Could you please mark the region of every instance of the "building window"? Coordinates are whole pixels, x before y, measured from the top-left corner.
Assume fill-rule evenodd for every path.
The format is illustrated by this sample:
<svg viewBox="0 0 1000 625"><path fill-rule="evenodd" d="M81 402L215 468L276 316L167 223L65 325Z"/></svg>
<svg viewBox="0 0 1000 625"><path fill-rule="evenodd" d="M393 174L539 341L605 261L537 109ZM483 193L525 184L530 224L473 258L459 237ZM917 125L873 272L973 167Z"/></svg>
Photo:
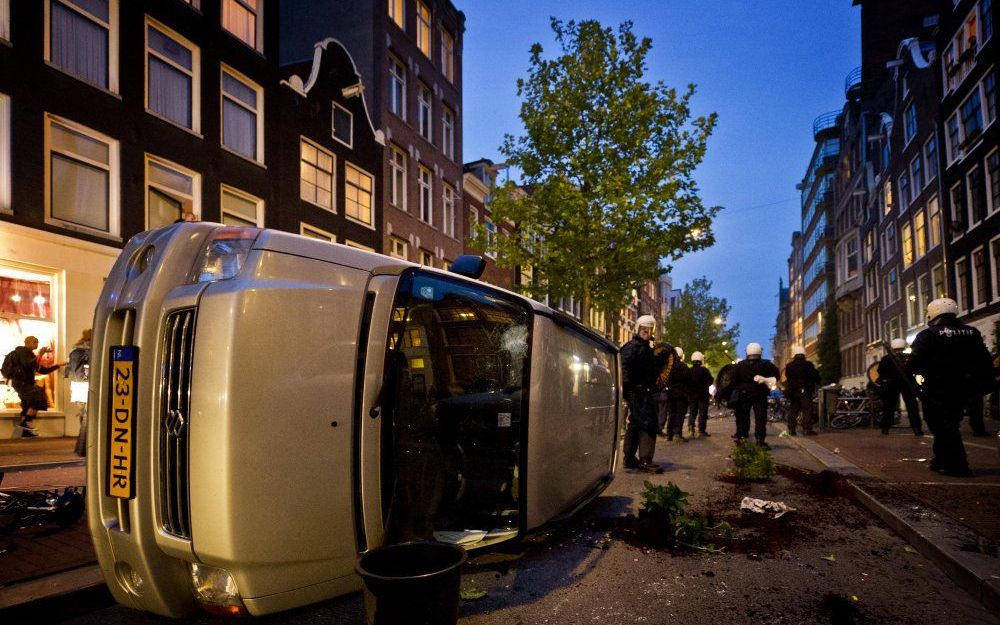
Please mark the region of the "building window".
<svg viewBox="0 0 1000 625"><path fill-rule="evenodd" d="M200 132L199 111L199 49L188 41L169 29L147 18L146 25L146 109L151 112L178 125L196 132Z"/></svg>
<svg viewBox="0 0 1000 625"><path fill-rule="evenodd" d="M982 129L983 125L982 111L980 94L978 88L974 88L971 94L962 104L960 108L961 124L963 143L978 135Z"/></svg>
<svg viewBox="0 0 1000 625"><path fill-rule="evenodd" d="M959 86L970 72L975 63L975 52L982 44L983 40L977 36L978 32L978 6L974 6L945 49L942 58L943 83L945 92L949 92Z"/></svg>
<svg viewBox="0 0 1000 625"><path fill-rule="evenodd" d="M45 4L46 16L46 36L45 60L76 78L103 89L118 93L118 0L50 0Z"/></svg>
<svg viewBox="0 0 1000 625"><path fill-rule="evenodd" d="M419 255L419 263L424 266L433 267L433 256L431 252L421 249Z"/></svg>
<svg viewBox="0 0 1000 625"><path fill-rule="evenodd" d="M986 252L984 247L980 247L972 252L972 284L973 306L976 307L986 304L989 300L989 285L987 275L987 261Z"/></svg>
<svg viewBox="0 0 1000 625"><path fill-rule="evenodd" d="M446 157L453 161L455 157L455 150L454 139L455 135L454 124L454 115L450 109L443 107L442 120L442 149Z"/></svg>
<svg viewBox="0 0 1000 625"><path fill-rule="evenodd" d="M353 146L353 117L352 113L342 106L333 101L332 106L332 137L350 148Z"/></svg>
<svg viewBox="0 0 1000 625"><path fill-rule="evenodd" d="M902 232L902 241L903 259L904 267L907 267L913 263L914 259L914 252L912 228L910 222L903 223Z"/></svg>
<svg viewBox="0 0 1000 625"><path fill-rule="evenodd" d="M335 243L337 239L335 235L319 228L300 221L300 235L309 238Z"/></svg>
<svg viewBox="0 0 1000 625"><path fill-rule="evenodd" d="M945 274L943 264L938 264L932 269L933 291L933 299L947 297L947 291L945 281Z"/></svg>
<svg viewBox="0 0 1000 625"><path fill-rule="evenodd" d="M432 99L430 90L422 85L418 85L418 128L421 135L427 140L432 142L432 125L431 121Z"/></svg>
<svg viewBox="0 0 1000 625"><path fill-rule="evenodd" d="M471 207L468 207L469 219L470 233L474 233L475 228L479 223L479 212L477 208Z"/></svg>
<svg viewBox="0 0 1000 625"><path fill-rule="evenodd" d="M314 143L303 138L300 142L300 198L327 210L336 211L333 201L334 195L334 175L336 158L332 153Z"/></svg>
<svg viewBox="0 0 1000 625"><path fill-rule="evenodd" d="M405 30L404 0L388 0L388 14L391 20L400 28Z"/></svg>
<svg viewBox="0 0 1000 625"><path fill-rule="evenodd" d="M418 48L430 59L431 54L431 14L430 10L424 3L417 0L416 7L417 28L416 32Z"/></svg>
<svg viewBox="0 0 1000 625"><path fill-rule="evenodd" d="M431 188L431 171L420 165L418 173L418 183L420 220L428 224L433 225L432 199Z"/></svg>
<svg viewBox="0 0 1000 625"><path fill-rule="evenodd" d="M953 233L953 238L957 238L965 228L966 210L964 199L963 184L960 182L954 185L950 190L951 208L951 220L954 227Z"/></svg>
<svg viewBox="0 0 1000 625"><path fill-rule="evenodd" d="M883 199L884 215L888 215L892 211L893 205L893 201L892 184L890 180L887 180L883 187Z"/></svg>
<svg viewBox="0 0 1000 625"><path fill-rule="evenodd" d="M959 148L961 141L959 131L959 125L958 114L954 113L948 119L945 125L947 137L947 145L948 149L947 154L948 162L950 163L957 159L959 154Z"/></svg>
<svg viewBox="0 0 1000 625"><path fill-rule="evenodd" d="M179 220L192 221L200 219L200 175L169 161L146 154L145 161L146 203L146 229L152 229L170 225Z"/></svg>
<svg viewBox="0 0 1000 625"><path fill-rule="evenodd" d="M11 209L11 138L10 97L0 92L0 213L9 213Z"/></svg>
<svg viewBox="0 0 1000 625"><path fill-rule="evenodd" d="M904 171L899 178L899 198L901 201L901 211L905 211L905 207L909 204L910 199L909 184L909 178L908 173Z"/></svg>
<svg viewBox="0 0 1000 625"><path fill-rule="evenodd" d="M346 246L369 252L375 252L375 249L369 246L348 239L344 241Z"/></svg>
<svg viewBox="0 0 1000 625"><path fill-rule="evenodd" d="M441 33L441 68L443 76L450 82L454 82L454 56L455 40L453 35L442 28Z"/></svg>
<svg viewBox="0 0 1000 625"><path fill-rule="evenodd" d="M969 215L969 227L976 225L986 217L987 206L986 205L986 191L982 168L978 164L969 171L966 177Z"/></svg>
<svg viewBox="0 0 1000 625"><path fill-rule="evenodd" d="M968 310L969 307L967 299L968 263L966 258L960 258L955 261L956 291L956 295L955 299L962 311Z"/></svg>
<svg viewBox="0 0 1000 625"><path fill-rule="evenodd" d="M496 257L495 247L496 243L496 235L497 231L496 226L490 218L486 218L485 223L486 237L486 241L488 248L485 255L495 259Z"/></svg>
<svg viewBox="0 0 1000 625"><path fill-rule="evenodd" d="M911 282L905 286L907 325L909 327L914 327L919 323L917 310L918 302L915 283Z"/></svg>
<svg viewBox="0 0 1000 625"><path fill-rule="evenodd" d="M926 229L926 217L922 207L914 216L913 221L915 245L915 257L920 258L925 255L927 250Z"/></svg>
<svg viewBox="0 0 1000 625"><path fill-rule="evenodd" d="M263 91L261 87L244 76L223 65L221 72L222 124L222 144L236 153L259 163L263 163Z"/></svg>
<svg viewBox="0 0 1000 625"><path fill-rule="evenodd" d="M390 256L404 260L408 260L408 242L397 237L390 237L390 243L389 250Z"/></svg>
<svg viewBox="0 0 1000 625"><path fill-rule="evenodd" d="M345 214L349 217L369 226L373 226L373 177L350 163L345 163Z"/></svg>
<svg viewBox="0 0 1000 625"><path fill-rule="evenodd" d="M248 45L258 51L262 49L259 23L260 5L263 0L222 0L222 16L221 20L223 28Z"/></svg>
<svg viewBox="0 0 1000 625"><path fill-rule="evenodd" d="M27 336L35 336L41 346L50 348L54 352L42 358L50 358L55 354L60 334L57 312L64 307L65 296L63 296L65 281L60 278L60 270L38 267L8 264L0 259L0 353L6 354L22 344ZM10 416L21 407L16 393L0 378L0 409ZM47 390L57 386L62 375L55 371L45 376L43 383ZM58 410L60 405L50 405L50 410ZM59 394L55 392L55 398L59 400ZM45 362L50 365L56 362Z"/></svg>
<svg viewBox="0 0 1000 625"><path fill-rule="evenodd" d="M247 227L263 227L264 221L264 200L252 195L236 189L227 185L221 185L221 220L224 225Z"/></svg>
<svg viewBox="0 0 1000 625"><path fill-rule="evenodd" d="M45 144L46 150L45 171L46 185L45 192L47 209L46 222L81 231L115 236L119 235L119 142L73 122L46 115L45 122Z"/></svg>
<svg viewBox="0 0 1000 625"><path fill-rule="evenodd" d="M927 171L925 185L930 183L937 175L938 166L937 162L936 145L936 140L934 136L931 136L924 145L924 159L927 165L926 169Z"/></svg>
<svg viewBox="0 0 1000 625"><path fill-rule="evenodd" d="M928 249L932 249L941 243L941 219L939 203L937 196L933 196L928 203L929 225L929 244Z"/></svg>
<svg viewBox="0 0 1000 625"><path fill-rule="evenodd" d="M994 300L1000 299L1000 237L996 237L990 243L991 257L992 287Z"/></svg>
<svg viewBox="0 0 1000 625"><path fill-rule="evenodd" d="M915 102L911 102L905 111L904 122L904 145L907 145L913 138L916 134L917 130L917 119L915 107Z"/></svg>
<svg viewBox="0 0 1000 625"><path fill-rule="evenodd" d="M859 260L858 255L859 252L857 239L853 239L848 240L846 246L846 257L845 270L846 279L848 280L852 279L858 275Z"/></svg>
<svg viewBox="0 0 1000 625"><path fill-rule="evenodd" d="M404 120L406 119L406 75L404 66L397 60L390 57L389 64L389 82L388 95L389 111Z"/></svg>
<svg viewBox="0 0 1000 625"><path fill-rule="evenodd" d="M986 109L986 126L997 120L997 101L996 78L996 70L992 70L983 80L982 85Z"/></svg>
<svg viewBox="0 0 1000 625"><path fill-rule="evenodd" d="M915 200L923 188L924 186L922 162L920 153L911 161L910 170L912 187L911 198L911 202Z"/></svg>
<svg viewBox="0 0 1000 625"><path fill-rule="evenodd" d="M926 273L922 273L918 279L918 294L917 317L917 324L924 323L927 305L931 299L931 295L930 276Z"/></svg>
<svg viewBox="0 0 1000 625"><path fill-rule="evenodd" d="M401 149L392 144L390 155L390 189L389 198L390 204L402 210L406 211L406 164L407 156Z"/></svg>
<svg viewBox="0 0 1000 625"><path fill-rule="evenodd" d="M444 234L453 237L455 236L455 193L453 188L447 184L443 184L443 219L442 226Z"/></svg>
<svg viewBox="0 0 1000 625"><path fill-rule="evenodd" d="M1000 210L1000 150L995 149L985 158L987 174L987 197L989 201L989 209L990 213Z"/></svg>

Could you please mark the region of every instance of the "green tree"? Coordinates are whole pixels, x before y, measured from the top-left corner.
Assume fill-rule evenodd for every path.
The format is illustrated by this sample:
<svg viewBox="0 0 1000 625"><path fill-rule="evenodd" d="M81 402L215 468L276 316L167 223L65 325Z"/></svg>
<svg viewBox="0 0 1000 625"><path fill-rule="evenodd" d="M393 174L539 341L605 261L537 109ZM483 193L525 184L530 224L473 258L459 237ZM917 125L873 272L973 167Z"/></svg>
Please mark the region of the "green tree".
<svg viewBox="0 0 1000 625"><path fill-rule="evenodd" d="M822 385L837 383L841 377L841 360L839 340L838 317L836 303L830 303L823 312L823 321L817 350L818 364Z"/></svg>
<svg viewBox="0 0 1000 625"><path fill-rule="evenodd" d="M506 135L500 151L509 165L521 171L522 186L510 181L495 188L490 206L494 222L513 224L510 234L488 234L483 226L474 227L475 246L495 253L502 267L531 265L536 282L526 289L536 296L575 297L587 308L616 312L628 303L632 290L670 268L660 269L660 259L677 260L682 254L713 245L712 218L720 208L704 206L692 174L705 155L706 143L716 123L716 114L693 118L690 105L694 84L679 94L674 88L644 80L651 40L634 36L631 22L622 23L616 32L594 20L562 22L552 17L551 24L561 54L551 59L543 58L541 44L532 45L528 77L517 81L524 135Z"/></svg>
<svg viewBox="0 0 1000 625"><path fill-rule="evenodd" d="M735 348L740 336L739 323L727 327L726 321L731 311L726 299L713 296L711 292L712 283L704 277L694 280L684 288L678 300L677 306L668 313L656 335L671 343L682 347L688 360L694 351L701 351L705 357L705 365L715 373L724 365L735 360Z"/></svg>

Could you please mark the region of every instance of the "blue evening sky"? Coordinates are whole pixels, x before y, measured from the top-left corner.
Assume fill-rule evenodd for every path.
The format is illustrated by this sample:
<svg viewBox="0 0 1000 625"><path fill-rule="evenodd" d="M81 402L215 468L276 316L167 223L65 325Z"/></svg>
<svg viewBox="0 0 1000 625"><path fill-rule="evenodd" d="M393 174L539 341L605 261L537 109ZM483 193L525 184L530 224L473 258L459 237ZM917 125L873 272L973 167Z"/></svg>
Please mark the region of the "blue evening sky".
<svg viewBox="0 0 1000 625"><path fill-rule="evenodd" d="M530 44L540 41L547 55L556 53L548 18L595 19L613 28L626 19L633 21L635 34L653 38L647 79L682 88L691 81L699 87L692 104L697 115L715 111L720 119L697 177L706 204L725 207L715 223L716 244L711 249L692 254L675 263L672 273L676 288L703 274L713 281L714 294L727 298L742 329L740 353L747 342L758 340L769 354L777 307L778 278L786 278L791 233L799 227L800 216L797 183L801 181L814 145L811 133L813 118L843 105L845 75L860 63L860 9L847 0L574 0L452 0L467 16L463 58L464 85L464 160L468 162L484 156L500 162L499 149L504 133L521 133L515 80L527 74ZM698 346L684 346L689 353Z"/></svg>

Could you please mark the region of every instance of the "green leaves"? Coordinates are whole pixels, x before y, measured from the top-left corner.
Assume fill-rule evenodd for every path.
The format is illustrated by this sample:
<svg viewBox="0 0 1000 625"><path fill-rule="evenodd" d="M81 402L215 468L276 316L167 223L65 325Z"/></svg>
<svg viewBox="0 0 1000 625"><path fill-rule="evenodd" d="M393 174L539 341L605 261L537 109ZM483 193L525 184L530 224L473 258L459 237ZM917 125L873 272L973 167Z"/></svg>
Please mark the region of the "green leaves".
<svg viewBox="0 0 1000 625"><path fill-rule="evenodd" d="M657 336L683 348L688 356L695 351L701 351L705 356L705 364L714 374L724 365L735 359L735 347L740 335L739 323L727 327L726 321L731 311L726 299L716 297L711 294L711 282L703 277L694 280L685 286L676 306L663 320L657 331Z"/></svg>
<svg viewBox="0 0 1000 625"><path fill-rule="evenodd" d="M690 102L695 90L691 84L682 92L645 79L646 61L653 41L635 36L629 21L612 30L593 20L563 22L551 19L559 55L547 58L540 44L531 46L528 76L518 81L523 135L506 135L500 151L508 163L523 173L522 187L509 182L495 189L491 209L495 223L512 224L509 234L501 233L491 245L480 230L473 243L481 249L496 252L501 266L531 265L536 281L526 289L535 295L572 296L602 311L618 310L629 301L632 289L661 274L660 259L676 260L685 253L712 245L711 223L719 207L704 207L692 175L705 154L707 140L716 125L715 113L692 119ZM546 245L530 247L526 242L532 238L543 238ZM695 227L703 233L698 239L686 235Z"/></svg>

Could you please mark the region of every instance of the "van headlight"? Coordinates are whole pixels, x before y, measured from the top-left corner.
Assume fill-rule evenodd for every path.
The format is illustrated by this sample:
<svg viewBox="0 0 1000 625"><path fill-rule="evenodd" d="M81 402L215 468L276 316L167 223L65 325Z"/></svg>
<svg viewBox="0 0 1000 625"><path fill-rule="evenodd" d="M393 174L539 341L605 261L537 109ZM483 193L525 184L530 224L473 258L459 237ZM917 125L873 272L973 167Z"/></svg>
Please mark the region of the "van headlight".
<svg viewBox="0 0 1000 625"><path fill-rule="evenodd" d="M233 278L239 273L257 237L260 233L260 229L240 227L221 227L211 233L202 252L198 257L192 270L189 282L194 283L211 282Z"/></svg>
<svg viewBox="0 0 1000 625"><path fill-rule="evenodd" d="M243 602L234 578L227 570L196 563L190 563L191 580L196 600L203 609L212 614L232 616L247 616L248 612Z"/></svg>

